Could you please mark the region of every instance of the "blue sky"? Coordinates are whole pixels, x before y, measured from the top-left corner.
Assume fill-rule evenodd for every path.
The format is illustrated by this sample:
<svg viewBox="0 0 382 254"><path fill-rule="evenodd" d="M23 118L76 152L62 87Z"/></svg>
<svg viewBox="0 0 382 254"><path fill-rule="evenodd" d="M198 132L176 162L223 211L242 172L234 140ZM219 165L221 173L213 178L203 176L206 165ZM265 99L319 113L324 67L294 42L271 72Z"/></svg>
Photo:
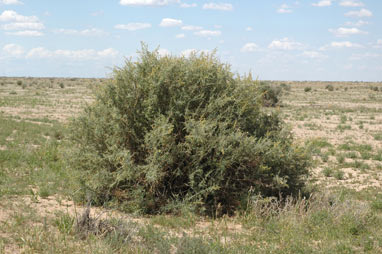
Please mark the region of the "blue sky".
<svg viewBox="0 0 382 254"><path fill-rule="evenodd" d="M114 66L122 66L126 58L135 58L142 42L146 42L151 50L160 46L160 54L187 55L194 50L212 52L215 48L220 59L230 64L233 71L243 74L251 71L254 76L264 80L322 80L355 81L382 81L382 0L238 0L234 1L160 0L67 0L63 1L41 0L0 0L0 76L99 77L108 76Z"/></svg>

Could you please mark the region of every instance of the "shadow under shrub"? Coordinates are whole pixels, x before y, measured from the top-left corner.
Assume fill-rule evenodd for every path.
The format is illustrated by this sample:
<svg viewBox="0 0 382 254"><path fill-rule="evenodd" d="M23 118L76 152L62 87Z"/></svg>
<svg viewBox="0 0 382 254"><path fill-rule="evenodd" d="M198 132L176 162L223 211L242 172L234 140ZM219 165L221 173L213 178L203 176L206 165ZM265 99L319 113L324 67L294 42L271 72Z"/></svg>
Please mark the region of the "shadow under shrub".
<svg viewBox="0 0 382 254"><path fill-rule="evenodd" d="M299 191L304 185L305 178L308 172L308 157L302 148L293 144L291 133L283 127L283 123L277 114L263 111L262 91L258 83L249 78L235 78L228 65L221 63L214 55L194 54L187 58L170 56L160 57L157 51L150 52L144 45L136 63L128 59L124 67L115 69L113 79L98 90L95 102L87 107L84 111L72 124L73 154L71 160L73 166L83 172L82 180L87 190L92 192L93 203L102 204L111 201L116 202L131 211L145 213L177 212L186 205L201 213L214 214L218 208L221 213L229 213L239 208L247 198L249 191L268 196L290 195Z"/></svg>

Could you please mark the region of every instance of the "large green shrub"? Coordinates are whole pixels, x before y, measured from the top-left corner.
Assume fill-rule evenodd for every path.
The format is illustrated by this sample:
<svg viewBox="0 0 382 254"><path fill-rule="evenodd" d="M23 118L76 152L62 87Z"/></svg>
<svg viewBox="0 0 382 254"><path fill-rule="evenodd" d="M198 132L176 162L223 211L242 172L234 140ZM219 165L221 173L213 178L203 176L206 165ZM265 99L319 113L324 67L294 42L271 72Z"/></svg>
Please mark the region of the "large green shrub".
<svg viewBox="0 0 382 254"><path fill-rule="evenodd" d="M289 132L283 128L283 124L277 114L264 112L262 105L262 95L257 83L249 78L234 78L229 66L218 61L214 55L194 54L187 58L170 56L160 57L157 51L149 52L144 45L137 62L127 61L125 67L115 69L113 79L98 90L95 102L86 108L82 115L75 119L72 125L74 142L72 160L74 166L83 172L83 183L92 194L93 202L103 203L113 201L123 204L125 208L135 212L152 213L173 211L186 204L200 212L213 212L217 209L224 213L233 211L243 204L250 192L268 196L281 194L286 195L298 192L304 185L308 162L303 150L292 143L292 138Z"/></svg>

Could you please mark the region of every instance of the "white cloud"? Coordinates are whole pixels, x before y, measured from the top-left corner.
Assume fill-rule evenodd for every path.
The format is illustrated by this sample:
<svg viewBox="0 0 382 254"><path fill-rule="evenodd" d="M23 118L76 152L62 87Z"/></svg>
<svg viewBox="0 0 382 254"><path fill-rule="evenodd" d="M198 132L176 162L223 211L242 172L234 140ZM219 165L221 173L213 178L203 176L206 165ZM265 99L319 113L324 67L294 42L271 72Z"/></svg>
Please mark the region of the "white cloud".
<svg viewBox="0 0 382 254"><path fill-rule="evenodd" d="M333 33L335 36L339 37L343 37L351 35L363 34L367 34L368 33L357 28L345 28L341 27L337 29L329 29L329 32Z"/></svg>
<svg viewBox="0 0 382 254"><path fill-rule="evenodd" d="M343 41L341 42L332 42L328 45L326 45L320 48L320 50L326 50L330 48L363 48L363 46L359 44L350 42L348 41Z"/></svg>
<svg viewBox="0 0 382 254"><path fill-rule="evenodd" d="M45 28L44 26L39 20L36 16L23 16L12 10L6 10L1 13L0 17L0 21L5 22L12 22L7 24L2 25L2 29L9 31L14 30L20 30L22 31L12 32L7 32L6 34L10 35L21 36L41 36L44 34L41 32L36 30L41 30Z"/></svg>
<svg viewBox="0 0 382 254"><path fill-rule="evenodd" d="M29 51L26 56L26 58L48 58L52 56L53 54L52 52L42 47L37 47L39 48L34 48Z"/></svg>
<svg viewBox="0 0 382 254"><path fill-rule="evenodd" d="M150 28L151 26L151 24L149 23L129 23L127 24L119 24L115 25L115 28L118 29L126 30L130 31L134 31L144 29Z"/></svg>
<svg viewBox="0 0 382 254"><path fill-rule="evenodd" d="M315 51L304 51L302 54L302 56L314 59L322 59L327 58L327 56L319 52Z"/></svg>
<svg viewBox="0 0 382 254"><path fill-rule="evenodd" d="M340 2L340 5L346 7L361 7L365 5L361 2L352 0L344 0Z"/></svg>
<svg viewBox="0 0 382 254"><path fill-rule="evenodd" d="M352 54L351 58L350 56L349 59L350 60L360 60L374 58L378 58L382 57L382 54L380 54L365 52L367 53L356 54Z"/></svg>
<svg viewBox="0 0 382 254"><path fill-rule="evenodd" d="M44 35L43 33L39 31L29 30L24 30L26 31L10 32L5 33L9 35L22 36L29 36L36 37Z"/></svg>
<svg viewBox="0 0 382 254"><path fill-rule="evenodd" d="M97 55L101 57L114 57L118 55L119 53L118 51L112 48L110 48L100 51L97 52Z"/></svg>
<svg viewBox="0 0 382 254"><path fill-rule="evenodd" d="M195 30L200 30L204 28L200 26L195 26L189 25L187 26L182 26L181 29L184 30L192 31Z"/></svg>
<svg viewBox="0 0 382 254"><path fill-rule="evenodd" d="M181 3L180 6L182 8L192 8L197 7L197 4L195 3L189 4L185 3Z"/></svg>
<svg viewBox="0 0 382 254"><path fill-rule="evenodd" d="M254 52L258 50L259 48L257 44L253 43L246 43L241 49L240 51L243 52Z"/></svg>
<svg viewBox="0 0 382 254"><path fill-rule="evenodd" d="M232 11L233 9L233 5L229 3L207 3L203 5L203 9L208 10L213 10L228 11Z"/></svg>
<svg viewBox="0 0 382 254"><path fill-rule="evenodd" d="M7 53L8 55L17 56L21 56L25 52L22 46L20 46L16 44L7 44L3 47L3 51Z"/></svg>
<svg viewBox="0 0 382 254"><path fill-rule="evenodd" d="M45 29L45 27L42 23L38 22L13 22L15 23L10 23L3 25L2 24L2 29L5 30L40 30Z"/></svg>
<svg viewBox="0 0 382 254"><path fill-rule="evenodd" d="M221 31L217 30L203 30L193 33L198 36L205 37L219 36L221 35Z"/></svg>
<svg viewBox="0 0 382 254"><path fill-rule="evenodd" d="M120 53L118 51L112 48L104 49L106 50L97 51L93 49L73 50L65 50L61 49L55 50L54 51L46 49L42 47L37 47L39 48L34 48L29 51L26 56L26 58L55 58L60 57L80 60L84 60L115 57Z"/></svg>
<svg viewBox="0 0 382 254"><path fill-rule="evenodd" d="M35 16L25 16L21 15L16 12L12 10L4 10L0 16L0 21L5 22L39 22L38 18Z"/></svg>
<svg viewBox="0 0 382 254"><path fill-rule="evenodd" d="M179 34L178 33L175 37L178 39L185 38L185 34L183 33Z"/></svg>
<svg viewBox="0 0 382 254"><path fill-rule="evenodd" d="M287 50L293 50L300 49L304 46L301 43L292 41L291 40L287 38L284 38L280 40L274 40L269 44L268 48L272 49Z"/></svg>
<svg viewBox="0 0 382 254"><path fill-rule="evenodd" d="M356 22L352 22L350 21L345 23L345 25L350 26L354 26L359 27L370 24L368 21L360 20Z"/></svg>
<svg viewBox="0 0 382 254"><path fill-rule="evenodd" d="M345 16L354 17L369 17L373 16L372 12L369 10L362 8L364 9L362 9L358 11L351 11L346 13Z"/></svg>
<svg viewBox="0 0 382 254"><path fill-rule="evenodd" d="M179 0L120 0L120 5L124 5L129 6L129 5L134 6L165 6L171 3L175 2L179 2Z"/></svg>
<svg viewBox="0 0 382 254"><path fill-rule="evenodd" d="M378 39L376 43L373 47L376 48L382 48L382 39Z"/></svg>
<svg viewBox="0 0 382 254"><path fill-rule="evenodd" d="M292 11L291 7L286 4L282 4L278 10L276 11L279 13L292 13Z"/></svg>
<svg viewBox="0 0 382 254"><path fill-rule="evenodd" d="M18 5L23 4L21 1L17 0L0 0L0 4L9 5Z"/></svg>
<svg viewBox="0 0 382 254"><path fill-rule="evenodd" d="M245 30L249 32L254 30L253 29L252 27L251 27L247 27Z"/></svg>
<svg viewBox="0 0 382 254"><path fill-rule="evenodd" d="M316 3L314 3L311 5L318 7L322 7L331 6L332 4L332 0L322 0Z"/></svg>
<svg viewBox="0 0 382 254"><path fill-rule="evenodd" d="M105 32L99 29L93 28L89 29L82 30L68 29L58 29L53 32L57 34L72 35L89 36L102 36L106 34Z"/></svg>
<svg viewBox="0 0 382 254"><path fill-rule="evenodd" d="M183 20L179 20L170 18L166 18L162 19L162 20L160 24L161 27L168 27L181 26L183 22L181 21Z"/></svg>

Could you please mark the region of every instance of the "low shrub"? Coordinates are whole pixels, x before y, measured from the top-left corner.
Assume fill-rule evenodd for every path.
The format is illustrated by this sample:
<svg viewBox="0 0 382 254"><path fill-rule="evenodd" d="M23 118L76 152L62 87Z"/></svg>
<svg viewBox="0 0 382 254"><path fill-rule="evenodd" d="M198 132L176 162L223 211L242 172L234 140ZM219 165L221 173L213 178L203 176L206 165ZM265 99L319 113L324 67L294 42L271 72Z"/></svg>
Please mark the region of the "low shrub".
<svg viewBox="0 0 382 254"><path fill-rule="evenodd" d="M260 91L260 92L262 95L263 101L263 105L267 107L274 107L280 104L280 97L282 93L282 90L280 86L271 85L266 82L260 82L260 87L259 85Z"/></svg>
<svg viewBox="0 0 382 254"><path fill-rule="evenodd" d="M330 84L326 86L326 89L329 91L333 91L334 89L333 85Z"/></svg>
<svg viewBox="0 0 382 254"><path fill-rule="evenodd" d="M111 201L116 202L131 212L150 213L176 212L187 206L194 211L207 214L224 213L230 213L245 205L249 192L269 196L284 196L298 193L304 185L309 165L308 155L304 149L294 144L291 134L277 114L263 109L263 86L249 77L235 78L228 65L221 63L214 55L194 54L188 57L160 56L157 50L151 52L143 45L139 59L135 62L127 60L125 67L114 69L114 78L106 84L98 87L96 99L72 124L73 153L70 157L72 166L84 173L81 177L84 188L83 197L88 191L94 204L104 204Z"/></svg>
<svg viewBox="0 0 382 254"><path fill-rule="evenodd" d="M305 87L304 90L304 92L309 92L313 89L310 87Z"/></svg>

